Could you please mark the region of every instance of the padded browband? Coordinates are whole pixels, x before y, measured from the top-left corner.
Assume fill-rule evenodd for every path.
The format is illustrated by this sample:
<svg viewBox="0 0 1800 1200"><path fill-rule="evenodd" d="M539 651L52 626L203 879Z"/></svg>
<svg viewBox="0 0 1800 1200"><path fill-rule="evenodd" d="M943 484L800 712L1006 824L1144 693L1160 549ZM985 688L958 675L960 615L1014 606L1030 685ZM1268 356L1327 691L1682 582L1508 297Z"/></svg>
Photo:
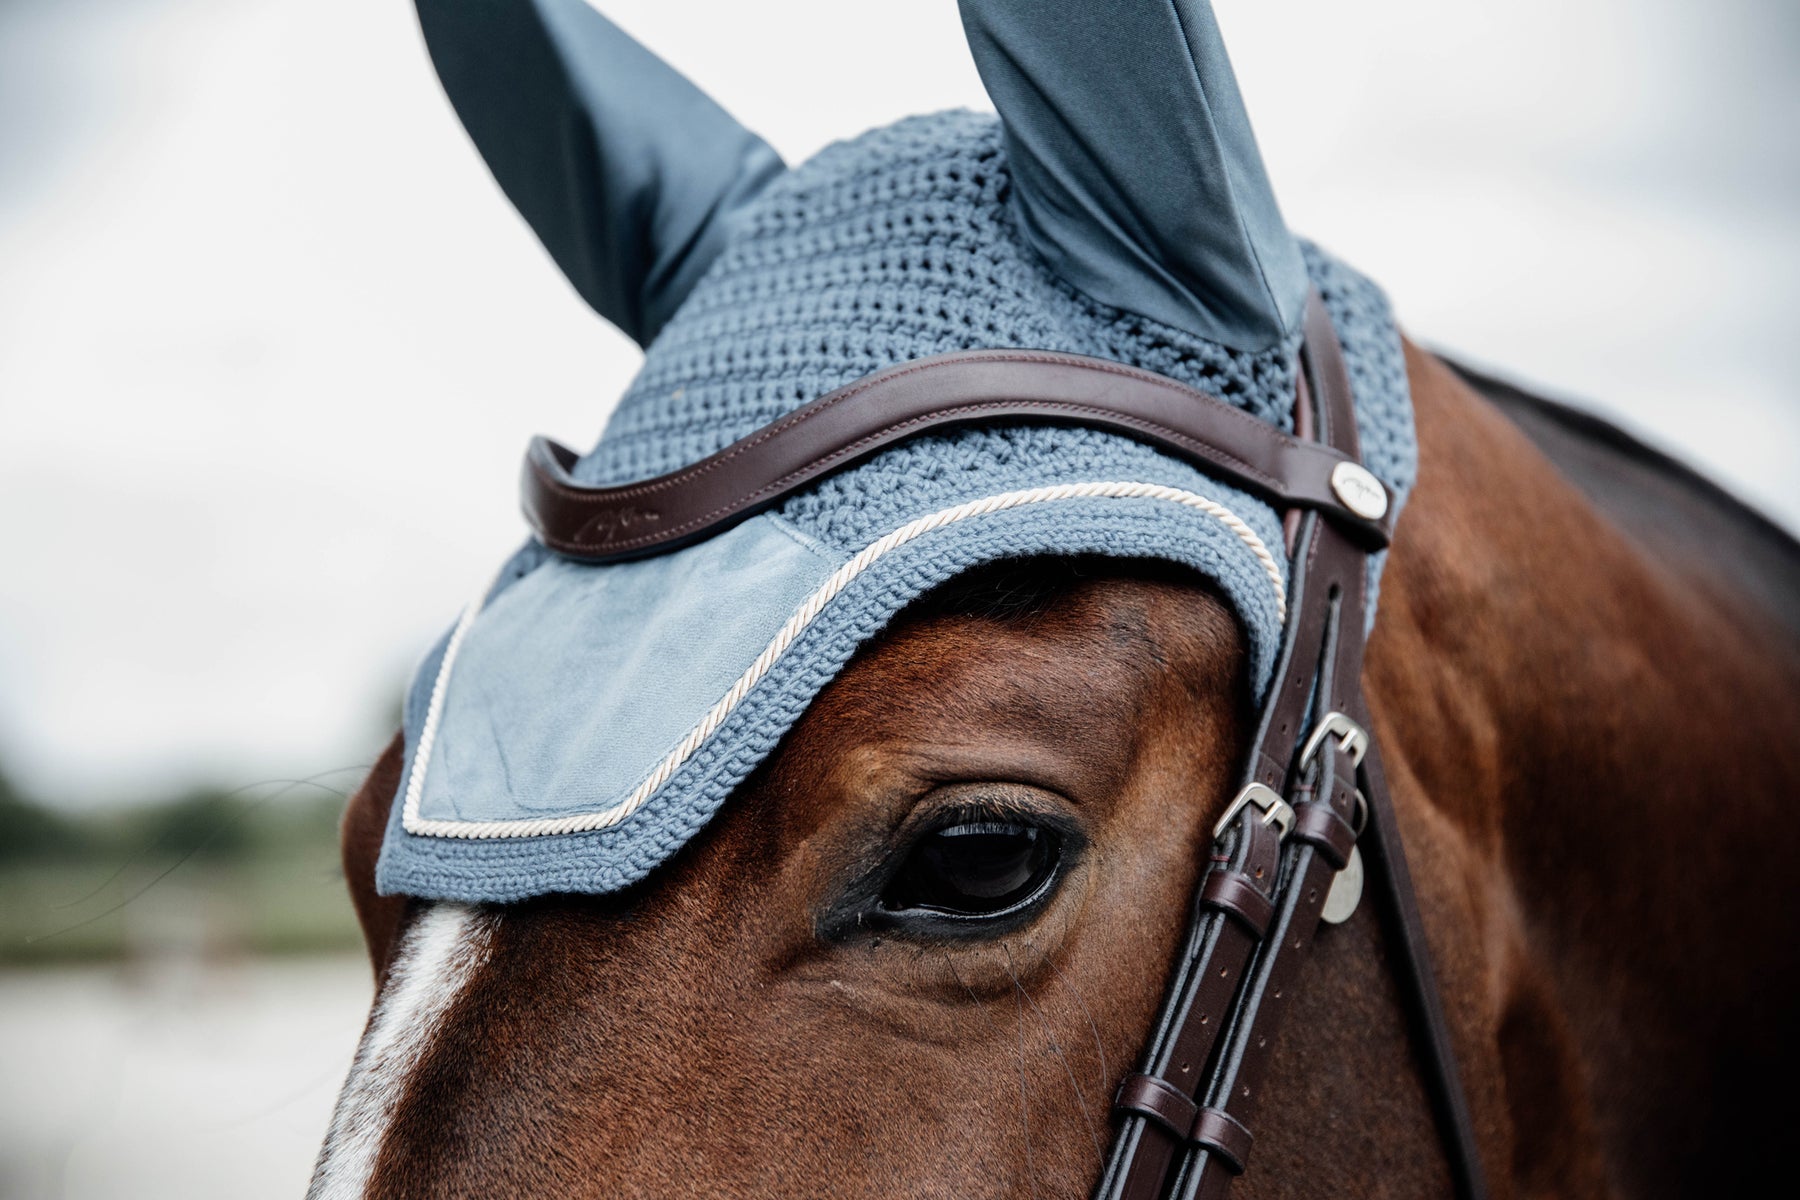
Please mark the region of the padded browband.
<svg viewBox="0 0 1800 1200"><path fill-rule="evenodd" d="M1354 460L1321 443L1301 441L1211 396L1155 374L1099 359L1059 353L1013 350L977 350L922 359L880 371L826 395L697 463L666 475L615 487L586 487L572 477L576 453L546 438L534 438L525 459L521 497L527 519L546 546L567 557L597 562L643 556L699 540L772 505L819 478L904 439L934 430L980 423L1057 423L1097 428L1137 438L1234 483L1284 508L1317 509L1364 546L1377 549L1389 543L1394 505L1388 493L1381 518L1370 520L1348 509L1333 487L1334 470Z"/></svg>

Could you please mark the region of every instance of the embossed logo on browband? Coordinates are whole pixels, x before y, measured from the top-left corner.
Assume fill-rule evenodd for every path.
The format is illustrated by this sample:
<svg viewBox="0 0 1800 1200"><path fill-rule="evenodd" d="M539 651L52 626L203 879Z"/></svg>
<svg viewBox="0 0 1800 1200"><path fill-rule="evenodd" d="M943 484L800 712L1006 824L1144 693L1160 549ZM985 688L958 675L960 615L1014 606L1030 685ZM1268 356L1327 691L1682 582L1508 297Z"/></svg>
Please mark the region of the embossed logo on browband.
<svg viewBox="0 0 1800 1200"><path fill-rule="evenodd" d="M602 509L576 533L576 539L586 545L609 546L629 538L652 533L662 520L661 512L653 509L637 507L628 504L617 508Z"/></svg>

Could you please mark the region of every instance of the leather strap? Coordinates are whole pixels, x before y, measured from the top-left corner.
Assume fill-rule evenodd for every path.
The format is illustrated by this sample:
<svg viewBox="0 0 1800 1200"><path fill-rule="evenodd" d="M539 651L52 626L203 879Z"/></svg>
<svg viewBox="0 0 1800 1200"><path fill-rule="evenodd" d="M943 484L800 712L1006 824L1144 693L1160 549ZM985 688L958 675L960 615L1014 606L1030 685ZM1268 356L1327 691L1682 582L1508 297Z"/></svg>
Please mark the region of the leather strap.
<svg viewBox="0 0 1800 1200"><path fill-rule="evenodd" d="M1247 923L1204 903L1198 907L1176 975L1152 1038L1143 1071L1126 1080L1147 1079L1190 1099L1198 1092L1245 969L1259 938ZM1126 1111L1096 1197L1156 1197L1163 1178L1186 1149L1185 1140L1172 1126L1143 1119L1142 1114ZM1248 808L1215 846L1212 875L1227 874L1242 887L1259 894L1270 907L1281 852L1279 832Z"/></svg>
<svg viewBox="0 0 1800 1200"><path fill-rule="evenodd" d="M1372 742L1361 768L1364 792L1370 806L1366 834L1368 868L1382 900L1403 1000L1410 1007L1411 1027L1424 1033L1419 1045L1439 1127L1457 1194L1467 1200L1484 1200L1487 1192L1479 1145L1443 1007L1409 869L1376 744Z"/></svg>
<svg viewBox="0 0 1800 1200"><path fill-rule="evenodd" d="M1323 565L1318 560L1323 522L1308 515L1298 533L1290 591L1290 617L1273 685L1250 749L1245 786L1260 785L1283 795L1289 791L1289 773L1303 738L1332 607L1328 599L1338 579L1318 580L1322 569L1339 576L1344 564L1329 552ZM1098 1200L1161 1200L1174 1180L1188 1172L1188 1157L1165 1152L1155 1127L1135 1128L1144 1124L1127 1113L1095 1195ZM1209 1053L1219 1045L1221 1026L1232 1019L1215 1008L1200 1010L1183 1006L1174 991L1166 1002L1153 1043L1163 1040L1192 1044L1203 1036ZM1337 432L1340 450L1356 455L1355 422L1345 394L1322 395L1316 383L1303 390L1316 406L1297 426L1310 426L1321 438ZM1230 978L1234 1002L1240 980L1251 967L1239 957L1218 960L1208 953L1197 966L1198 977L1216 985ZM1197 1098L1204 1084L1189 1072L1172 1078L1153 1052L1143 1073L1159 1077ZM1226 829L1213 857L1229 851L1230 840L1264 826L1255 809L1241 807L1235 829ZM1307 328L1309 359L1318 330ZM1217 1077L1217 1064L1208 1061L1208 1079ZM1327 320L1324 333L1336 340Z"/></svg>
<svg viewBox="0 0 1800 1200"><path fill-rule="evenodd" d="M1391 536L1391 494L1381 519L1367 520L1347 507L1332 485L1335 470L1356 457L1326 445L1294 438L1222 401L1163 377L1100 359L1045 352L983 349L904 363L838 389L695 464L656 478L614 487L584 486L572 477L577 454L547 438L535 438L528 449L522 475L523 512L545 546L567 557L603 562L659 552L706 537L776 503L820 478L902 440L935 430L977 423L1063 423L1103 429L1140 439L1288 509L1324 511L1362 544L1383 547Z"/></svg>
<svg viewBox="0 0 1800 1200"><path fill-rule="evenodd" d="M1224 1029L1212 1031L1205 1086L1192 1091L1159 1073L1154 1052L1144 1074L1179 1092L1197 1114L1206 1113L1245 1132L1258 1107L1281 1013L1307 949L1318 932L1325 897L1358 838L1353 822L1365 791L1372 863L1400 950L1399 958L1422 1041L1448 1157L1461 1195L1472 1200L1486 1196L1481 1166L1398 838L1392 834L1392 809L1376 761L1359 777L1355 751L1337 737L1322 737L1303 770L1298 749L1314 723L1334 711L1367 726L1360 685L1366 608L1367 557L1363 547L1344 537L1340 527L1313 514L1291 526L1294 557L1289 626L1275 680L1251 748L1245 781L1294 798L1292 827L1283 843L1271 919L1255 923L1259 937L1250 963L1225 963L1240 979ZM1167 1124L1147 1118L1142 1108L1123 1105L1121 1129L1095 1195L1102 1200L1220 1199L1243 1168L1243 1153L1219 1139L1186 1138L1176 1154L1155 1153ZM1307 312L1303 398L1313 404L1296 423L1353 460L1359 452L1348 378L1331 324L1315 295ZM1182 1039L1193 1016L1171 992L1153 1041ZM1212 912L1203 904L1194 924L1242 922L1235 912ZM1194 971L1208 976L1216 959L1204 951ZM1240 806L1235 825L1257 820L1257 810ZM1240 831L1224 829L1215 858ZM1220 890L1209 874L1201 899Z"/></svg>

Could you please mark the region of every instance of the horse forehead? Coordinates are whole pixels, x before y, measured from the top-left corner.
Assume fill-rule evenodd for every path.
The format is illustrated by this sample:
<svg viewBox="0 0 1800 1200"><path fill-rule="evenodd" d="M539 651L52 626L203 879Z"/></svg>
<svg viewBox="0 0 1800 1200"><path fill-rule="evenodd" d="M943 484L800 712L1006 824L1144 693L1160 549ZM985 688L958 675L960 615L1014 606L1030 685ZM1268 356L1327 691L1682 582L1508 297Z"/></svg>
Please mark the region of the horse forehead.
<svg viewBox="0 0 1800 1200"><path fill-rule="evenodd" d="M1115 701L1156 684L1155 669L1163 654L1157 643L1167 630L1152 629L1152 596L1140 581L1120 578L1089 581L1022 614L935 611L929 600L865 649L819 693L793 731L795 739L829 739L840 751L913 736L928 741L955 741L957 732L980 728L1005 729L1035 720L1053 722L1063 714L1056 704L1034 705L1032 699L1052 700L1072 687L1101 688ZM1218 607L1201 589L1183 587L1202 606Z"/></svg>
<svg viewBox="0 0 1800 1200"><path fill-rule="evenodd" d="M726 841L760 838L762 854L776 859L822 829L882 821L885 809L901 810L938 783L1004 779L1049 789L1098 814L1122 789L1158 726L1157 714L1177 704L1187 711L1197 691L1241 700L1244 651L1231 614L1206 590L1190 583L1101 576L1023 618L976 615L916 615L868 650L820 695L759 776L742 788L711 838ZM755 831L734 814L752 809Z"/></svg>
<svg viewBox="0 0 1800 1200"><path fill-rule="evenodd" d="M1022 700L1052 701L1074 689L1088 690L1096 701L1118 701L1161 685L1171 663L1204 672L1208 666L1228 670L1243 653L1230 612L1204 588L1193 582L1150 580L1121 576L1084 580L1023 615L926 612L905 620L862 654L822 692L795 732L818 728L840 737L853 725L881 733L934 732L978 719L1000 727L1033 718L1054 723L1066 706L1024 704Z"/></svg>

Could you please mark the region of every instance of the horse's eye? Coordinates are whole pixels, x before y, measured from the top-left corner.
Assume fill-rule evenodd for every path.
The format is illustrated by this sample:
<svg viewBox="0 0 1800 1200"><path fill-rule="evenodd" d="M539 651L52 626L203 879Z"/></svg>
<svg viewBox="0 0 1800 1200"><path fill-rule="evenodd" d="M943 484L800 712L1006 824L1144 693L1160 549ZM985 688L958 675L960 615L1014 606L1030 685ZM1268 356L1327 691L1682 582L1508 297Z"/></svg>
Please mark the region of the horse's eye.
<svg viewBox="0 0 1800 1200"><path fill-rule="evenodd" d="M986 917L1001 914L1037 897L1057 870L1060 856L1060 839L1054 830L1012 821L967 821L936 830L919 839L881 898L884 907L895 912L918 910L958 917Z"/></svg>

